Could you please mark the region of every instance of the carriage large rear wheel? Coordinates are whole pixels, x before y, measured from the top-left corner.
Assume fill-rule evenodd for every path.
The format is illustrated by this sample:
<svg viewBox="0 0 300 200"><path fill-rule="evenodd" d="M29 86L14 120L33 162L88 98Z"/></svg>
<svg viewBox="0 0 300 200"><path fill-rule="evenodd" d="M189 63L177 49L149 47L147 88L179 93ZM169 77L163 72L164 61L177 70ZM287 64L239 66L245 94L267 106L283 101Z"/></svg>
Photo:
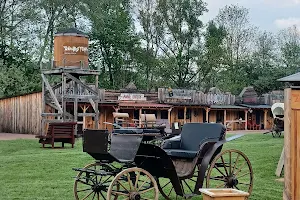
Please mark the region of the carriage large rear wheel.
<svg viewBox="0 0 300 200"><path fill-rule="evenodd" d="M206 188L234 188L251 194L253 186L253 172L251 164L249 160L244 153L240 151L232 149L233 150L227 150L217 155L213 160L207 173L206 180Z"/></svg>
<svg viewBox="0 0 300 200"><path fill-rule="evenodd" d="M199 175L199 166L198 164L195 168L193 175L183 178L178 178L180 179L180 183L183 189L184 196L183 198L186 199L190 199L193 197L197 196L199 195L195 193L197 179ZM162 196L167 200L176 200L182 198L178 195L177 195L173 186L170 180L171 179L163 178L159 178L158 180L157 178L158 188Z"/></svg>
<svg viewBox="0 0 300 200"><path fill-rule="evenodd" d="M113 170L111 166L107 164L98 162L94 163L92 163L84 167L78 174L75 179L74 188L74 195L76 200L93 200L91 199L100 200L105 200L106 198L106 193L110 183L114 177L111 173ZM115 195L114 200L118 199Z"/></svg>

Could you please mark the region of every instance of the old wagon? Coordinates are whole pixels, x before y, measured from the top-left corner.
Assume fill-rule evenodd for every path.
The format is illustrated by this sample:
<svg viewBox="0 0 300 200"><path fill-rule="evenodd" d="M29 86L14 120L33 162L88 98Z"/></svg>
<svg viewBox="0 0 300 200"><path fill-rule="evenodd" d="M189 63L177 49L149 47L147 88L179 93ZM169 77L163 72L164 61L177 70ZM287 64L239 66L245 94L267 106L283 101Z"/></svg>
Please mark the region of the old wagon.
<svg viewBox="0 0 300 200"><path fill-rule="evenodd" d="M273 137L280 137L282 133L284 130L284 103L274 103L271 108L272 114L273 114L274 122L271 131Z"/></svg>
<svg viewBox="0 0 300 200"><path fill-rule="evenodd" d="M144 129L133 129L112 134L110 144L108 138L108 132L104 130L84 130L83 152L86 152L96 160L83 168L73 168L80 173L75 177L74 190L75 199L107 199L111 200L122 199L134 200L145 199L157 200L160 192L165 199L176 199L180 196L187 199L195 196L200 195L199 189L203 187L212 188L234 188L251 193L253 185L253 173L250 161L245 154L238 150L234 149L222 150L223 144L242 136L236 135L230 138L225 139L226 131L224 126L220 124L196 123L184 124L181 134L165 141L159 146L143 142L148 137L152 137L156 134Z"/></svg>

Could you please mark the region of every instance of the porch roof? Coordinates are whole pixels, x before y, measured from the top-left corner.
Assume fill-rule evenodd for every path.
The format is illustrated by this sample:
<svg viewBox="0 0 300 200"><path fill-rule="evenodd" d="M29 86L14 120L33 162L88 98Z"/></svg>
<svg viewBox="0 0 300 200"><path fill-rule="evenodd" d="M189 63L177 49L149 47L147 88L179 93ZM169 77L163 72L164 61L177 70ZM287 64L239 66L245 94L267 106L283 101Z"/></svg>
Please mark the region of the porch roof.
<svg viewBox="0 0 300 200"><path fill-rule="evenodd" d="M208 105L202 104L191 102L168 102L169 105L178 106L195 106L204 107L208 107Z"/></svg>
<svg viewBox="0 0 300 200"><path fill-rule="evenodd" d="M239 109L244 110L248 109L248 108L240 106L232 105L211 105L210 108L213 109Z"/></svg>
<svg viewBox="0 0 300 200"><path fill-rule="evenodd" d="M165 104L151 103L145 103L147 102L143 103L129 102L120 102L119 105L120 108L159 108L164 109L162 108L168 109L172 107L173 106Z"/></svg>
<svg viewBox="0 0 300 200"><path fill-rule="evenodd" d="M254 109L271 109L271 105L252 105L244 104L240 104L240 106L241 106Z"/></svg>

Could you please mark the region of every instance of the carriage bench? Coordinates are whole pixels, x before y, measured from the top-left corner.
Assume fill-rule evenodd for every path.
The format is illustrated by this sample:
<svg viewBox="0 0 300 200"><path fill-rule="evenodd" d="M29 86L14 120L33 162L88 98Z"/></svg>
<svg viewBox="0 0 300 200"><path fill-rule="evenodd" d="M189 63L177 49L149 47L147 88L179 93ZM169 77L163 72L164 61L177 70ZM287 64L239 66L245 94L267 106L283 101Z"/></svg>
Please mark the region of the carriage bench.
<svg viewBox="0 0 300 200"><path fill-rule="evenodd" d="M46 143L47 144L51 144L52 146L53 149L54 147L54 143L56 142L60 142L62 143L62 147L64 147L64 144L67 143L72 144L72 148L74 148L75 140L74 131L75 133L75 127L77 123L75 122L58 122L56 123L49 123L48 129L46 135L39 135L35 137L38 138L39 138L39 144L40 142L43 146L44 149Z"/></svg>

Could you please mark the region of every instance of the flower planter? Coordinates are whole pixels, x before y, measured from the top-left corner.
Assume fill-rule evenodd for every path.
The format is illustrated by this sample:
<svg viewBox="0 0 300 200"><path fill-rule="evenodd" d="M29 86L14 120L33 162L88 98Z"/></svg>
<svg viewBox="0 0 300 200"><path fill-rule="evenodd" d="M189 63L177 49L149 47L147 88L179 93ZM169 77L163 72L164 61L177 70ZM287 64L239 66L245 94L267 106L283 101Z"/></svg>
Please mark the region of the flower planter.
<svg viewBox="0 0 300 200"><path fill-rule="evenodd" d="M246 200L249 195L249 193L241 191L234 189L200 189L200 193L201 192L203 196L203 200Z"/></svg>

